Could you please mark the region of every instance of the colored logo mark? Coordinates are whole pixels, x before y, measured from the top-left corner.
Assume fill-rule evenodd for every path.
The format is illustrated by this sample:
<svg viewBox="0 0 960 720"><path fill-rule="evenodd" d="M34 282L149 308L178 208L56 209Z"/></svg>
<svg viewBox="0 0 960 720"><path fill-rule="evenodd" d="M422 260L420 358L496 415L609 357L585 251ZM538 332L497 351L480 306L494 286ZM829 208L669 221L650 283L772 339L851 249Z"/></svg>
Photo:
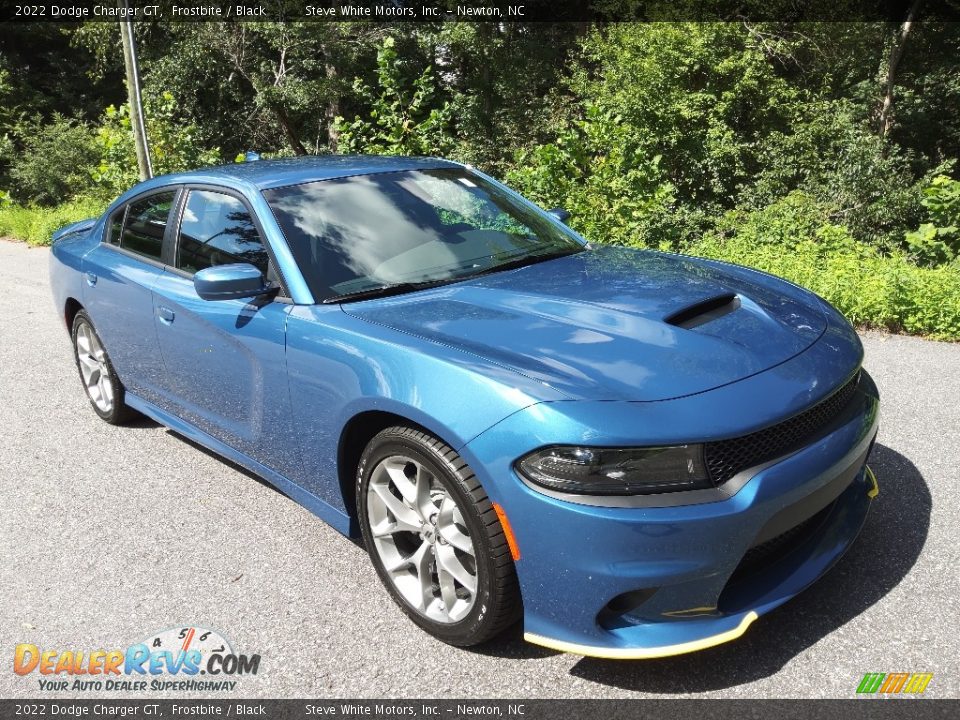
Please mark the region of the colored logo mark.
<svg viewBox="0 0 960 720"><path fill-rule="evenodd" d="M866 673L860 683L856 691L859 694L923 694L933 677L933 673L902 673Z"/></svg>

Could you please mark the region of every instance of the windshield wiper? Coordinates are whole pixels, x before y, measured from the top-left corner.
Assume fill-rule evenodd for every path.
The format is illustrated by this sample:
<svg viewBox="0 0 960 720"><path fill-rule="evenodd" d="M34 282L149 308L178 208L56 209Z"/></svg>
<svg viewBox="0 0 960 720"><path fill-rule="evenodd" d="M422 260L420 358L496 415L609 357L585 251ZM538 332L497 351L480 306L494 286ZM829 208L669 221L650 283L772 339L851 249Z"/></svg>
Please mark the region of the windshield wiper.
<svg viewBox="0 0 960 720"><path fill-rule="evenodd" d="M495 265L487 267L469 276L474 277L507 270L515 269L540 262L578 253L585 248L577 247L532 254L527 254L517 258Z"/></svg>
<svg viewBox="0 0 960 720"><path fill-rule="evenodd" d="M333 296L322 300L321 304L333 304L371 298L392 296L461 281L463 277L453 277L416 282L406 282L377 286Z"/></svg>
<svg viewBox="0 0 960 720"><path fill-rule="evenodd" d="M406 282L376 286L333 296L322 300L321 304L334 304L372 298L386 297L463 281L490 273L514 269L539 262L581 252L584 248L578 247L526 255L486 268L474 273L445 278L416 282Z"/></svg>

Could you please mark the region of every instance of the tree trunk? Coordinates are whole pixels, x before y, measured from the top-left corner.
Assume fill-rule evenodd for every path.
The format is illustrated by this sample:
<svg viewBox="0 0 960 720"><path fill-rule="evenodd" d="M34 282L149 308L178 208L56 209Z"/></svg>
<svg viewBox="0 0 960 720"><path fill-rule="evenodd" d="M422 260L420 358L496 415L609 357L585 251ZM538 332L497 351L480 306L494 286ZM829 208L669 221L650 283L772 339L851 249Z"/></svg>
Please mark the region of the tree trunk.
<svg viewBox="0 0 960 720"><path fill-rule="evenodd" d="M881 137L885 137L891 129L893 122L894 100L894 92L896 72L904 52L907 38L911 31L915 18L923 4L924 0L914 0L906 19L901 26L898 39L894 43L891 49L884 81L884 95L878 118L879 133Z"/></svg>
<svg viewBox="0 0 960 720"><path fill-rule="evenodd" d="M478 33L483 41L480 46L480 81L481 93L482 121L488 132L492 129L493 124L492 120L494 100L493 95L494 91L491 68L491 59L488 54L488 48L493 47L493 38L498 32L498 25L494 23L478 23Z"/></svg>
<svg viewBox="0 0 960 720"><path fill-rule="evenodd" d="M308 155L307 151L299 139L285 109L279 105L273 105L272 109L284 133L289 144L296 155Z"/></svg>
<svg viewBox="0 0 960 720"><path fill-rule="evenodd" d="M328 83L328 98L325 110L325 118L327 123L328 143L329 148L332 153L336 153L338 149L339 134L335 122L335 118L340 114L340 95L337 83L337 68L330 62L326 62L325 67L326 76Z"/></svg>

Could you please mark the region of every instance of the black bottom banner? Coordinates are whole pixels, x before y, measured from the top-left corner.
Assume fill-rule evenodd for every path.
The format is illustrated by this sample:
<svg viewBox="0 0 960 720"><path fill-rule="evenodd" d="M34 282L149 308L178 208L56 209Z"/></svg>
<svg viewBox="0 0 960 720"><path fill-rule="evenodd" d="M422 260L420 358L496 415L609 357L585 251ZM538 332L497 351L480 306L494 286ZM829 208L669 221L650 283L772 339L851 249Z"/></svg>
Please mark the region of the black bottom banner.
<svg viewBox="0 0 960 720"><path fill-rule="evenodd" d="M795 718L799 720L838 718L845 720L882 720L886 718L955 718L960 716L960 701L931 699L863 699L850 700L645 700L641 699L607 700L279 700L129 700L117 699L95 700L0 700L0 718L147 718L265 718L271 720L331 718L385 720L400 718L463 720L478 718L515 718L519 720L597 720L683 718L694 720Z"/></svg>

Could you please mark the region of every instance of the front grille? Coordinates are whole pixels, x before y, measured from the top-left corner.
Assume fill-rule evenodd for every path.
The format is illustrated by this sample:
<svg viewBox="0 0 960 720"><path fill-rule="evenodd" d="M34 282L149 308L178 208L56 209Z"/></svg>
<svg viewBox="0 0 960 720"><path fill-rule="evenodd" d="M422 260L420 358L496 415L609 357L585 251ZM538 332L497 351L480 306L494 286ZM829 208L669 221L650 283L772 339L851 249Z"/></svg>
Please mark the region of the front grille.
<svg viewBox="0 0 960 720"><path fill-rule="evenodd" d="M704 447L704 458L711 480L718 486L743 470L776 458L795 447L830 423L852 400L860 378L859 370L851 380L830 396L807 410L781 423L738 438L708 443Z"/></svg>

